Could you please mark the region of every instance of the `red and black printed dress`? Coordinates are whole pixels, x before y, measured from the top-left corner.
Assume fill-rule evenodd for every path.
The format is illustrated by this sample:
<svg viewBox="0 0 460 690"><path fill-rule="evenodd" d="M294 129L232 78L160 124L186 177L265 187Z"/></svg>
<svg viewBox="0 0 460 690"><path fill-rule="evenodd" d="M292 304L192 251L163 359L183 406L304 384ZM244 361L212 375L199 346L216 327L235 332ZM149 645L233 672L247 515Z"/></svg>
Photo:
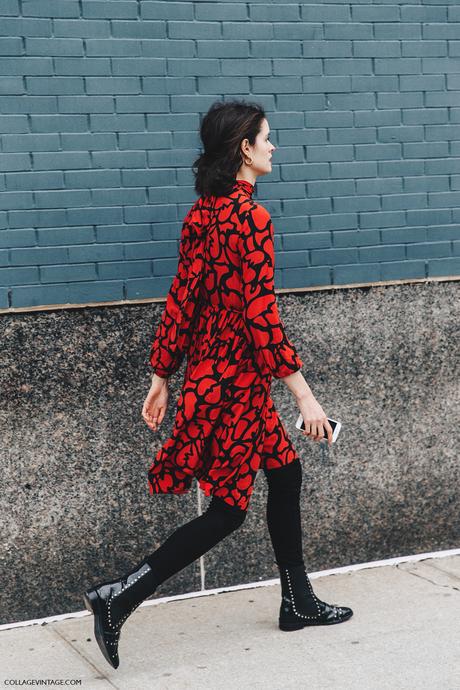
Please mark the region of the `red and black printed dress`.
<svg viewBox="0 0 460 690"><path fill-rule="evenodd" d="M201 197L195 202L183 221L177 273L172 283L150 353L149 363L160 377L168 377L179 369L186 354L187 363L172 433L157 453L148 471L149 493L187 493L195 476L205 495L217 495L231 505L247 510L257 472L261 467L274 468L290 463L298 456L279 417L270 394L272 377L282 378L300 369L303 363L287 336L279 316L274 291L274 253L273 226L269 212L251 198L255 186L245 180L236 180L230 195Z"/></svg>

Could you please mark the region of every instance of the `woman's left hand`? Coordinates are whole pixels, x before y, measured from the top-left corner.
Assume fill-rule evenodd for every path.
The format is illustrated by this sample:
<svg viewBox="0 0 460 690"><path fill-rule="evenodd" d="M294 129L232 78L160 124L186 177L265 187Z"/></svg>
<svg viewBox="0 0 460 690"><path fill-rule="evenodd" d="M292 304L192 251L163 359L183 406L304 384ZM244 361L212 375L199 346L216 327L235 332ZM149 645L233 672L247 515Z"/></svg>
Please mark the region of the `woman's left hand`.
<svg viewBox="0 0 460 690"><path fill-rule="evenodd" d="M152 431L157 431L158 427L162 422L166 412L169 394L168 387L168 379L161 378L154 373L152 381L151 387L144 402L142 410L142 417Z"/></svg>

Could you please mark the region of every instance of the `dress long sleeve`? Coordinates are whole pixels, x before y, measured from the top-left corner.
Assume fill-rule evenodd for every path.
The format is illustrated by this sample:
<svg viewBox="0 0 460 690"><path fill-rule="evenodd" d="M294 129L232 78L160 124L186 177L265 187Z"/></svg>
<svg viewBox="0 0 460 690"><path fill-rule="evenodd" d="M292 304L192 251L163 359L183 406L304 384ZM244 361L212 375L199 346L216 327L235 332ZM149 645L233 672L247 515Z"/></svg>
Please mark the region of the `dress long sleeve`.
<svg viewBox="0 0 460 690"><path fill-rule="evenodd" d="M254 204L248 212L242 225L241 242L241 261L243 288L244 318L247 334L255 350L256 359L264 372L269 372L274 378L281 378L289 375L300 369L303 363L294 346L287 337L284 326L279 316L274 289L274 230L270 215L266 209L258 204Z"/></svg>
<svg viewBox="0 0 460 690"><path fill-rule="evenodd" d="M194 206L185 217L182 226L177 271L168 293L165 306L150 349L149 361L156 374L163 378L167 378L179 369L190 344L193 324L192 320L195 310L195 305L194 287L200 277L199 272L201 265L201 253L197 250L196 235L194 231L193 218Z"/></svg>

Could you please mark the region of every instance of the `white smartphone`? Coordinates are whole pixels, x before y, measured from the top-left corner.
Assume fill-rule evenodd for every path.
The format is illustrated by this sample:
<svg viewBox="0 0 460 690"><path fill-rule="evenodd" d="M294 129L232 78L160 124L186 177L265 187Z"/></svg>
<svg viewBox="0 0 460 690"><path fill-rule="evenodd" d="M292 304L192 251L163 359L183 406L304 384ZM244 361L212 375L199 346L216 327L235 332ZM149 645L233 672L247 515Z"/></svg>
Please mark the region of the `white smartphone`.
<svg viewBox="0 0 460 690"><path fill-rule="evenodd" d="M342 426L340 421L329 418L327 418L330 425L331 425L333 432L332 438L332 442L335 442ZM305 431L305 426L302 414L300 414L295 424L296 428L302 431ZM320 442L323 440L327 440L327 434L324 428L324 435Z"/></svg>

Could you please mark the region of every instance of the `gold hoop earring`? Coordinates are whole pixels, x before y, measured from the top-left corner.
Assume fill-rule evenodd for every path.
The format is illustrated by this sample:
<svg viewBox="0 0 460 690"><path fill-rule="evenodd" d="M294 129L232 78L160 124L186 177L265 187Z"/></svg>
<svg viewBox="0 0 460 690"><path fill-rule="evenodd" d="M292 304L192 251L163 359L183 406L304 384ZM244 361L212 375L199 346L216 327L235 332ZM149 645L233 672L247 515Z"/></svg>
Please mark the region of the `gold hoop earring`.
<svg viewBox="0 0 460 690"><path fill-rule="evenodd" d="M249 163L246 159L245 161L245 164L250 165L252 165L253 161L252 159L249 159Z"/></svg>

